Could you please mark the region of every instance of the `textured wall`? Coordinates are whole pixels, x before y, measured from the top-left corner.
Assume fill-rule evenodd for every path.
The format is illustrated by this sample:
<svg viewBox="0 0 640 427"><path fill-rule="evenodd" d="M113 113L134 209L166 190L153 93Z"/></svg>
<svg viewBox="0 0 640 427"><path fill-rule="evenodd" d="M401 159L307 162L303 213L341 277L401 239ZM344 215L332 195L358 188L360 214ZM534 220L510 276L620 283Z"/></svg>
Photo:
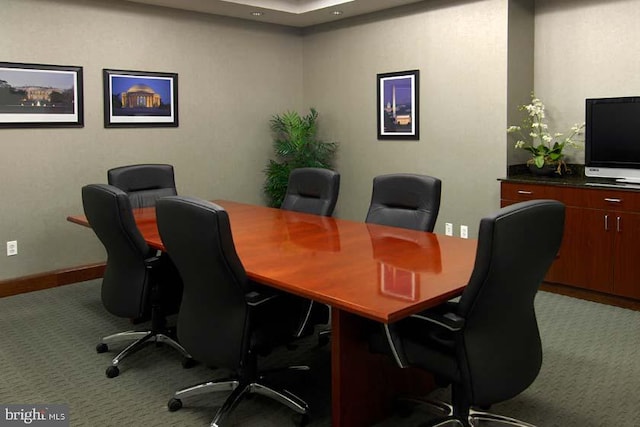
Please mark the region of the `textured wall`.
<svg viewBox="0 0 640 427"><path fill-rule="evenodd" d="M435 232L444 232L444 222L454 222L457 236L461 222L468 225L470 237L476 235L479 218L499 207L499 186L496 179L505 175L506 170L507 16L507 0L487 0L462 2L428 1L393 12L366 16L347 25L330 25L308 32L304 38L304 103L316 106L322 114L322 130L331 129L327 137L340 141L339 168L342 175L340 199L337 208L338 215L357 220L364 219L370 199L372 178L380 173L411 172L429 174L443 179L442 205ZM376 73L420 69L420 141L378 141L376 137Z"/></svg>
<svg viewBox="0 0 640 427"><path fill-rule="evenodd" d="M262 170L272 150L268 121L273 113L302 107L302 40L298 33L289 29L119 2L83 1L0 0L2 23L0 27L1 61L84 66L85 127L77 129L0 129L0 243L0 280L104 260L105 252L91 231L68 223L65 219L68 214L82 212L80 189L85 183L106 182L106 169L119 165L144 162L165 162L175 164L178 192L205 198L231 198L241 201L262 203ZM175 72L179 74L179 128L104 129L103 124L102 68ZM5 257L4 242L18 239L19 256Z"/></svg>
<svg viewBox="0 0 640 427"><path fill-rule="evenodd" d="M513 0L509 1L508 47L508 96L507 121L509 125L521 124L523 113L516 107L530 102L530 94L534 87L534 36L535 32L534 21L534 0ZM530 154L524 150L516 149L514 145L517 139L512 134L507 140L507 163L511 165L524 163L530 158Z"/></svg>
<svg viewBox="0 0 640 427"><path fill-rule="evenodd" d="M499 192L497 178L505 175L506 164L521 160L506 141L505 127L512 122L514 103L521 103L531 85L547 105L551 125L562 130L584 120L584 98L640 94L640 57L635 50L640 43L638 0L535 0L534 47L530 27L531 0L433 0L312 29L303 33L278 27L130 4L95 0L1 0L0 50L3 61L82 65L85 73L85 127L81 129L0 129L0 200L0 280L104 259L103 250L91 232L65 222L66 214L81 212L80 186L90 182L104 182L106 169L116 165L140 162L169 162L175 164L179 192L206 198L226 198L261 203L262 166L272 151L267 121L273 113L315 106L319 110L321 136L341 142L338 165L343 179L336 215L359 220L365 217L373 175L400 171L427 173L443 178L443 203L436 231L443 232L445 222L466 223L473 237L480 217L498 207ZM105 68L177 72L180 77L180 127L175 129L103 129L101 69ZM376 73L414 69L421 70L421 141L377 141L375 117ZM4 257L4 241L18 239L21 254L10 258ZM583 162L582 151L572 154L570 161Z"/></svg>
<svg viewBox="0 0 640 427"><path fill-rule="evenodd" d="M637 51L640 44L640 3L636 0L595 1L590 0L537 0L535 24L535 65L534 72L536 94L547 104L551 127L561 132L567 131L572 124L585 121L585 98L640 95L640 56ZM571 162L584 163L584 151L571 152Z"/></svg>

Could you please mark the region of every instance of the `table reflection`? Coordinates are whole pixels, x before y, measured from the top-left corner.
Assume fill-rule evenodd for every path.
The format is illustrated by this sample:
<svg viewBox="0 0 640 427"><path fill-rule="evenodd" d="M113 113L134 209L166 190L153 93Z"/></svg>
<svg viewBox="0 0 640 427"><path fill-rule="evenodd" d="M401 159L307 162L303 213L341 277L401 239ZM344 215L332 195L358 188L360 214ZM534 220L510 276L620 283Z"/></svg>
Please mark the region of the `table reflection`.
<svg viewBox="0 0 640 427"><path fill-rule="evenodd" d="M284 216L290 241L299 246L316 251L329 252L337 252L341 250L340 236L336 222L333 218L323 216L307 214L302 215L298 214L291 215L284 212Z"/></svg>
<svg viewBox="0 0 640 427"><path fill-rule="evenodd" d="M442 269L441 255L437 235L430 233L417 233L413 230L409 230L393 227L382 227L372 224L366 224L370 235L373 251L373 256L378 264L378 279L380 290L382 294L410 301L415 301L419 299L421 273L440 273ZM414 256L409 257L409 253ZM419 256L415 257L416 252Z"/></svg>

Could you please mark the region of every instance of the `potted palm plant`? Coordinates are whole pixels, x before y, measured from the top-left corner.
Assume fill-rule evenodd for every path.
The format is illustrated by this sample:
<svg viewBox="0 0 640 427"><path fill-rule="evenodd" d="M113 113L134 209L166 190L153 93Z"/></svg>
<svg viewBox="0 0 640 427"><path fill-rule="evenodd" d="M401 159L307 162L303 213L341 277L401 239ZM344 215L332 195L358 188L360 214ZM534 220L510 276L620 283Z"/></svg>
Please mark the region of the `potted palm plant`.
<svg viewBox="0 0 640 427"><path fill-rule="evenodd" d="M296 168L305 167L332 168L338 146L337 142L324 142L316 138L318 112L312 107L309 114L301 117L297 112L291 111L274 115L270 121L270 126L274 136L273 145L276 159L270 159L264 171L266 178L263 189L267 198L268 205L272 207L280 207L285 196L290 171Z"/></svg>

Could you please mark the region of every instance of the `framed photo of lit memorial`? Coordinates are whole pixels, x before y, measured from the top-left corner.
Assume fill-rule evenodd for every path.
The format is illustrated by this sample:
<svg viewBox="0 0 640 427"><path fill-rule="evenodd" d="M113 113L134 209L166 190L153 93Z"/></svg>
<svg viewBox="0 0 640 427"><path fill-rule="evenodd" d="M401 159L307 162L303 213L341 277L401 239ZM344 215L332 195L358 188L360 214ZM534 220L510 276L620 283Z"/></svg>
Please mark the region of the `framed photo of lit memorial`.
<svg viewBox="0 0 640 427"><path fill-rule="evenodd" d="M0 62L0 128L64 127L83 127L83 80L82 67L4 62Z"/></svg>
<svg viewBox="0 0 640 427"><path fill-rule="evenodd" d="M104 100L104 126L108 128L115 127L178 127L178 74L172 73L115 70L103 69Z"/></svg>
<svg viewBox="0 0 640 427"><path fill-rule="evenodd" d="M382 140L419 140L419 70L407 71L377 74L377 139Z"/></svg>

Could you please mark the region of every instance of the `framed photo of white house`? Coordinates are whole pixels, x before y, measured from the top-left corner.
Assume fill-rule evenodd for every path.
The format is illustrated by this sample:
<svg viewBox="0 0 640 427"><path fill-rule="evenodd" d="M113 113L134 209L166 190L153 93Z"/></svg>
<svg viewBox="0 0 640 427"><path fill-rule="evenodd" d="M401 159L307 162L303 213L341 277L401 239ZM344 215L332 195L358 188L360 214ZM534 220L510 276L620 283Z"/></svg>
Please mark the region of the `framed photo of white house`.
<svg viewBox="0 0 640 427"><path fill-rule="evenodd" d="M377 74L377 139L382 140L419 140L419 70L407 71Z"/></svg>
<svg viewBox="0 0 640 427"><path fill-rule="evenodd" d="M104 100L104 127L178 127L178 75L173 73L117 70L103 69Z"/></svg>
<svg viewBox="0 0 640 427"><path fill-rule="evenodd" d="M82 67L4 62L0 62L0 128L61 127L83 127L83 82Z"/></svg>

